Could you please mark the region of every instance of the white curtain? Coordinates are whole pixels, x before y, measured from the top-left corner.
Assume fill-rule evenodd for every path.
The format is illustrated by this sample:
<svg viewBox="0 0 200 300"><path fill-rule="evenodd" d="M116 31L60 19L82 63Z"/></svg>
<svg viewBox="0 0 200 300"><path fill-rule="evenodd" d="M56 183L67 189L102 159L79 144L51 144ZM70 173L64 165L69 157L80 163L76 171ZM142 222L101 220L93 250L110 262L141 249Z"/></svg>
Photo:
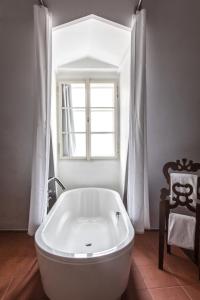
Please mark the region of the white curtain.
<svg viewBox="0 0 200 300"><path fill-rule="evenodd" d="M149 209L148 186L147 161L147 147L146 124L146 12L144 9L136 14L136 24L132 31L131 52L131 79L130 102L129 134L129 140L126 176L127 209L130 217L134 225L135 230L140 233L144 232L144 229L150 227Z"/></svg>
<svg viewBox="0 0 200 300"><path fill-rule="evenodd" d="M63 113L63 125L62 131L66 133L63 139L63 154L68 157L72 156L75 150L75 146L76 146L75 142L74 127L74 121L72 105L72 95L71 86L68 84L63 84L62 87L62 105L64 108L62 113Z"/></svg>
<svg viewBox="0 0 200 300"><path fill-rule="evenodd" d="M34 90L34 99L36 106L35 133L32 167L32 180L30 206L29 219L28 234L33 235L38 227L41 223L46 215L47 209L48 174L49 170L50 137L50 119L51 97L51 53L52 47L51 43L52 31L51 16L49 13L47 8L39 5L34 5L34 22L35 44L35 59Z"/></svg>

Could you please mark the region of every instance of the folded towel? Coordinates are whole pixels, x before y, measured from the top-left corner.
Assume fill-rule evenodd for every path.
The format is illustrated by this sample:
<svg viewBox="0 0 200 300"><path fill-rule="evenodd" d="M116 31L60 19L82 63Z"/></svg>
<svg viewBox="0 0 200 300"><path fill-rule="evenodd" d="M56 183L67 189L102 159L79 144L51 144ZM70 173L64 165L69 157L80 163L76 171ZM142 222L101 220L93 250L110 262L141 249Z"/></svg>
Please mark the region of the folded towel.
<svg viewBox="0 0 200 300"><path fill-rule="evenodd" d="M190 204L193 206L196 206L197 198L197 184L198 176L194 174L186 173L172 173L170 174L171 186L170 203L173 204L174 204L173 197L176 196L172 189L172 187L175 183L179 183L182 185L190 184L193 188L193 193L188 197L194 201ZM183 193L186 192L188 192L188 189L184 187L180 187L178 190ZM180 196L180 200L184 202L185 202L185 198L184 196Z"/></svg>
<svg viewBox="0 0 200 300"><path fill-rule="evenodd" d="M189 249L194 250L195 230L196 221L195 217L191 216L183 215L175 213L170 213L169 217L168 228L168 244L170 245L174 245L187 249Z"/></svg>

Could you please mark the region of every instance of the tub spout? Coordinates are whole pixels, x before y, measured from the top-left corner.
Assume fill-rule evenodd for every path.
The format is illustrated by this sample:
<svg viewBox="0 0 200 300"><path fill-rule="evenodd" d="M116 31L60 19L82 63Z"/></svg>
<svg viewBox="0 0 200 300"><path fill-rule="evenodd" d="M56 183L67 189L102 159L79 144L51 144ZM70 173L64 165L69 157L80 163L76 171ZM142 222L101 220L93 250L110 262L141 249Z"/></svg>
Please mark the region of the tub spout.
<svg viewBox="0 0 200 300"><path fill-rule="evenodd" d="M66 189L59 179L55 177L50 177L48 180L48 184L50 184L52 182L57 182L59 186L60 186L63 191L67 190Z"/></svg>
<svg viewBox="0 0 200 300"><path fill-rule="evenodd" d="M65 191L66 190L64 185L62 184L58 178L54 177L50 177L48 180L48 188L49 186L48 193L48 197L47 212L49 212L50 211L52 207L55 203L57 199L57 196L55 187L55 183L56 183L61 187L62 191ZM50 185L53 184L52 186ZM50 188L51 187L53 188Z"/></svg>

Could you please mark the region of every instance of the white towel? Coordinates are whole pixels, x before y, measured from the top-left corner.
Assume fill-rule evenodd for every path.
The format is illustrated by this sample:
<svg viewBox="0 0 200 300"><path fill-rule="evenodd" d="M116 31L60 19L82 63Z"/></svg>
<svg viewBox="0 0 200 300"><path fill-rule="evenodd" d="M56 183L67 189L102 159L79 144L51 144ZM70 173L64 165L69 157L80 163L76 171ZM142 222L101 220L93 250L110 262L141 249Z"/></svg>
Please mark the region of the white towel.
<svg viewBox="0 0 200 300"><path fill-rule="evenodd" d="M197 184L198 176L194 174L186 173L171 173L170 176L171 184L170 199L170 203L173 204L174 204L173 198L175 195L175 194L172 189L173 184L177 183L177 182L183 185L188 184L190 184L193 188L193 192L190 196L189 198L190 198L194 201L190 204L193 206L196 206L197 198ZM188 190L184 188L180 188L179 191L182 192L186 191ZM185 201L185 197L181 197L183 198L182 200L180 196L180 200L184 202Z"/></svg>
<svg viewBox="0 0 200 300"><path fill-rule="evenodd" d="M175 213L170 213L169 217L168 228L168 244L170 245L174 245L187 249L189 249L194 250L195 230L196 221L195 217L191 216L183 215Z"/></svg>

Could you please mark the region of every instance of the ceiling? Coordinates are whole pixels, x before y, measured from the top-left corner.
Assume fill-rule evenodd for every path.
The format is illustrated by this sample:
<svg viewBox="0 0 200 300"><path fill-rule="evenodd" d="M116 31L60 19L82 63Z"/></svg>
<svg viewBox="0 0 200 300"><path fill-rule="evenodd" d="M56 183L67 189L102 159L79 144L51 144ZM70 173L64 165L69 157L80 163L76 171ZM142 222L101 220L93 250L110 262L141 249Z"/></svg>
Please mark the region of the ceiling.
<svg viewBox="0 0 200 300"><path fill-rule="evenodd" d="M78 67L78 62L80 62L82 68L88 60L88 64L92 60L96 62L95 66L102 63L105 67L108 66L119 67L129 49L131 40L131 29L121 25L94 15L90 15L88 16L57 27L53 31L53 64L54 68L64 67L67 68L68 63L71 68ZM84 64L80 61L84 58Z"/></svg>

